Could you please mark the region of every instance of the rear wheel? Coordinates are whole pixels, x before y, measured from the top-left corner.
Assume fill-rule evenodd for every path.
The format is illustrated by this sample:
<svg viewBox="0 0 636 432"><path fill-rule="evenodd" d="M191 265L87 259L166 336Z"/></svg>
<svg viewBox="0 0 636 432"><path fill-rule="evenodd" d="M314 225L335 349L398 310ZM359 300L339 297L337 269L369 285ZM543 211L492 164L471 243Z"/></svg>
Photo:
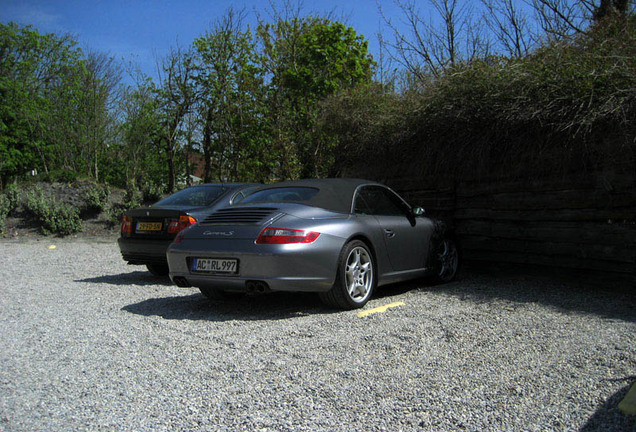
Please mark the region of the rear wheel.
<svg viewBox="0 0 636 432"><path fill-rule="evenodd" d="M343 309L354 309L363 307L368 301L372 294L377 283L374 260L369 248L363 241L355 240L346 244L340 253L336 278L334 285L328 292L320 293L320 297L323 302L330 306Z"/></svg>
<svg viewBox="0 0 636 432"><path fill-rule="evenodd" d="M157 276L165 276L169 274L169 268L167 264L148 264L146 266L148 270L152 275Z"/></svg>

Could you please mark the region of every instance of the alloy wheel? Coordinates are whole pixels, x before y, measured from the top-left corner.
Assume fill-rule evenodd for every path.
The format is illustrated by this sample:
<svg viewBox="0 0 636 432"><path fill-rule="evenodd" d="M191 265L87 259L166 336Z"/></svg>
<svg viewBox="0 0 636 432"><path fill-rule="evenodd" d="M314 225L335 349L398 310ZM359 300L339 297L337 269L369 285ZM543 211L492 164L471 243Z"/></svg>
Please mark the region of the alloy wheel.
<svg viewBox="0 0 636 432"><path fill-rule="evenodd" d="M357 302L364 301L369 295L373 285L373 266L372 259L369 252L361 246L356 246L349 254L346 261L345 273L346 277L346 284L347 290L351 299Z"/></svg>

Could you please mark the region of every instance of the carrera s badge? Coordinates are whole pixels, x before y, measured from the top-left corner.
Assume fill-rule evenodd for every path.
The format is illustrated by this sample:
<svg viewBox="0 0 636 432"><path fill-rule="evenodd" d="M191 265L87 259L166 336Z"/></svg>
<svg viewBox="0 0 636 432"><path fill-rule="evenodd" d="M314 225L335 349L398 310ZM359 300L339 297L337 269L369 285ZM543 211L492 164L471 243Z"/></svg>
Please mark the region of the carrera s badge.
<svg viewBox="0 0 636 432"><path fill-rule="evenodd" d="M207 231L203 232L203 235L208 236L213 236L230 237L234 235L234 231Z"/></svg>

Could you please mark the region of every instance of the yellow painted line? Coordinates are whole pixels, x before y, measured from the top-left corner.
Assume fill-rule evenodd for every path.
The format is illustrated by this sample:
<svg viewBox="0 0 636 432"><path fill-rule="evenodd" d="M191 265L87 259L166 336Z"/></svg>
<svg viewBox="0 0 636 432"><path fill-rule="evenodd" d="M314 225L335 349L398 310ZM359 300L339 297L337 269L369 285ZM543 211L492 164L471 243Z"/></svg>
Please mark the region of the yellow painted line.
<svg viewBox="0 0 636 432"><path fill-rule="evenodd" d="M633 384L624 399L618 404L618 408L626 415L636 415L636 384Z"/></svg>
<svg viewBox="0 0 636 432"><path fill-rule="evenodd" d="M374 308L360 312L356 315L359 317L364 317L372 314L385 312L387 309L402 306L406 305L405 304L404 302L395 302L386 305Z"/></svg>

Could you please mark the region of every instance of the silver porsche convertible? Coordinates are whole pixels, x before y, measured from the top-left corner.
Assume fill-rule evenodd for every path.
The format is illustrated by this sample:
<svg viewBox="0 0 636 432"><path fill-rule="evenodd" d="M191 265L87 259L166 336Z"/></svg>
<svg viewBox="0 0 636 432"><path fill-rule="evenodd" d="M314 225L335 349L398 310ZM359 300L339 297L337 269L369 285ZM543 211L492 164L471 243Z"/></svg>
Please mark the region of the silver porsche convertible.
<svg viewBox="0 0 636 432"><path fill-rule="evenodd" d="M422 208L412 207L391 189L379 183L356 179L319 179L282 182L259 187L237 205L220 209L177 235L167 252L170 278L180 287L196 286L209 298L221 298L229 292L257 292L280 291L317 292L325 303L336 308L351 309L364 306L378 286L431 275L438 282L450 282L456 275L459 262L456 245L442 223L426 217Z"/></svg>

